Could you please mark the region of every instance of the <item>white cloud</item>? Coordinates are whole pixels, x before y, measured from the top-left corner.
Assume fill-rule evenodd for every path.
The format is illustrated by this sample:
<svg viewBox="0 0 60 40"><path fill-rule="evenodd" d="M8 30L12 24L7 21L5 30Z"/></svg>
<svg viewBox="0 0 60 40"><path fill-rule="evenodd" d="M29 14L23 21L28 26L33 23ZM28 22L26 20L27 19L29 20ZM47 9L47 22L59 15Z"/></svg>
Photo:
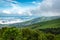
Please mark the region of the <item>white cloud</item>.
<svg viewBox="0 0 60 40"><path fill-rule="evenodd" d="M8 10L4 10L1 12L8 14L12 13Z"/></svg>
<svg viewBox="0 0 60 40"><path fill-rule="evenodd" d="M27 15L31 15L29 16L33 15L30 13L30 8L23 8L17 5L13 4L12 7L12 12L16 13L20 15L25 15L23 14ZM33 9L33 8L32 7L32 9Z"/></svg>
<svg viewBox="0 0 60 40"><path fill-rule="evenodd" d="M15 19L10 21L6 20L8 21L4 20L0 20L0 24L11 24L23 22L23 20L19 19Z"/></svg>
<svg viewBox="0 0 60 40"><path fill-rule="evenodd" d="M41 5L37 5L39 6L34 10L32 10L32 13L36 13L33 15L37 16L35 15L42 16L60 16L60 0L44 0L39 4Z"/></svg>

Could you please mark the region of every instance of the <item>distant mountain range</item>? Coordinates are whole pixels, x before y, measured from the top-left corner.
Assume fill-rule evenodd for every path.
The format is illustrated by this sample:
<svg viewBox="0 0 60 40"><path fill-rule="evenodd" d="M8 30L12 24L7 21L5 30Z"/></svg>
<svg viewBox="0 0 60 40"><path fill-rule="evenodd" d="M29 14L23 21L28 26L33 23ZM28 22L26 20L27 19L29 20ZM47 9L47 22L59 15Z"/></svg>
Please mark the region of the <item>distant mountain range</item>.
<svg viewBox="0 0 60 40"><path fill-rule="evenodd" d="M49 29L49 30L46 31L48 31L51 29L58 28L60 28L60 18L51 20L48 21L40 22L30 25L23 27L24 28L36 29L40 30L41 29ZM60 31L60 30L59 29L59 31Z"/></svg>
<svg viewBox="0 0 60 40"><path fill-rule="evenodd" d="M13 26L18 27L22 27L34 24L41 22L43 22L51 20L60 19L60 16L54 16L50 17L41 17L30 20L23 22L18 23L20 22L12 24L0 24L0 27L9 27L7 26L11 27L15 27Z"/></svg>

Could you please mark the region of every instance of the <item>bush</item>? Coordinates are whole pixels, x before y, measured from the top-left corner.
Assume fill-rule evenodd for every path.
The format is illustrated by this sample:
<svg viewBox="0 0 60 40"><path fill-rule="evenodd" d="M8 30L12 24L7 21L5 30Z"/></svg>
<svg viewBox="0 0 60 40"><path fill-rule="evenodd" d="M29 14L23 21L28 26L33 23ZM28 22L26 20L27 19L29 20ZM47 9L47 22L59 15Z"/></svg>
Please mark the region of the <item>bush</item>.
<svg viewBox="0 0 60 40"><path fill-rule="evenodd" d="M35 30L27 28L23 29L13 27L11 28L4 28L0 29L0 40L56 40L54 39L58 37L57 36L55 37L56 36L50 33L45 33L39 30Z"/></svg>

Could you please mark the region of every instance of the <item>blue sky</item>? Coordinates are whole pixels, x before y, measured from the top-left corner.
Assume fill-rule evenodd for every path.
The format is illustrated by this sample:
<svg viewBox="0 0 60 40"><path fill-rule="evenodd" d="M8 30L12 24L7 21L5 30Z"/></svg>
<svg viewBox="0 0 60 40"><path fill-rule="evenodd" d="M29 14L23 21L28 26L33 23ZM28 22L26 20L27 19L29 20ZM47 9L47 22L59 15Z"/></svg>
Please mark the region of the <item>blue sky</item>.
<svg viewBox="0 0 60 40"><path fill-rule="evenodd" d="M0 8L11 7L11 4L16 4L20 6L25 7L25 6L28 7L28 6L35 7L38 5L33 3L39 3L43 1L44 0L1 0L0 4Z"/></svg>
<svg viewBox="0 0 60 40"><path fill-rule="evenodd" d="M9 14L9 16L13 15L14 17L14 15L19 16L24 16L25 17L26 16L31 17L29 16L33 17L37 17L34 15L34 13L29 12L37 8L39 5L43 0L0 0L0 15L2 16L3 15L4 16L8 16ZM6 15L4 15L4 14L5 14Z"/></svg>
<svg viewBox="0 0 60 40"><path fill-rule="evenodd" d="M39 17L45 16L49 17L47 16L60 16L60 0L0 0L0 17L3 16L15 16L13 17L17 16L21 18L24 17L22 18L26 20L29 19Z"/></svg>
<svg viewBox="0 0 60 40"><path fill-rule="evenodd" d="M43 0L15 0L21 3L29 3L34 1L37 2L41 2Z"/></svg>

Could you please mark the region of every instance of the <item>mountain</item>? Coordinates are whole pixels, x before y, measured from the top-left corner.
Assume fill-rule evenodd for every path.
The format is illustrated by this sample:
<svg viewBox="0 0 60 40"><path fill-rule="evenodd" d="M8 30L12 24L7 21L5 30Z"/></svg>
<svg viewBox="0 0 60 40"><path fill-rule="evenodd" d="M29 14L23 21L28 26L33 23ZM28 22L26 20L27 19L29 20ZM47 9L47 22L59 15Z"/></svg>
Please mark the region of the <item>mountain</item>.
<svg viewBox="0 0 60 40"><path fill-rule="evenodd" d="M48 21L40 22L30 25L26 26L27 28L36 29L41 29L52 28L60 28L60 18L51 20ZM25 28L25 27L24 26L24 28Z"/></svg>
<svg viewBox="0 0 60 40"><path fill-rule="evenodd" d="M34 24L41 22L49 21L50 20L54 20L60 18L60 16L55 16L51 17L41 17L30 20L24 22L11 24L0 24L0 27L6 27L4 26L8 27L7 26L13 27L12 26L18 27L22 27Z"/></svg>

